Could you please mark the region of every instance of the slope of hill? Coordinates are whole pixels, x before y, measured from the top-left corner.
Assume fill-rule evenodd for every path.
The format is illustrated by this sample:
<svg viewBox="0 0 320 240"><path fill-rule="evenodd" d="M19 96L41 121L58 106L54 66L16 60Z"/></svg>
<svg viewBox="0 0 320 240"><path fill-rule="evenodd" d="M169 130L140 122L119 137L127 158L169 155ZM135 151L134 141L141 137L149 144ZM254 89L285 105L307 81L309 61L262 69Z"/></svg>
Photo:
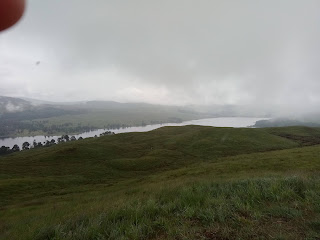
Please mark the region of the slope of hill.
<svg viewBox="0 0 320 240"><path fill-rule="evenodd" d="M130 133L66 143L48 148L34 149L0 158L0 239L317 239L320 235L319 229L320 215L320 182L318 175L320 168L319 154L320 148L316 139L320 139L320 129L300 127L263 129L242 129L188 126L184 127L167 127L144 133Z"/></svg>

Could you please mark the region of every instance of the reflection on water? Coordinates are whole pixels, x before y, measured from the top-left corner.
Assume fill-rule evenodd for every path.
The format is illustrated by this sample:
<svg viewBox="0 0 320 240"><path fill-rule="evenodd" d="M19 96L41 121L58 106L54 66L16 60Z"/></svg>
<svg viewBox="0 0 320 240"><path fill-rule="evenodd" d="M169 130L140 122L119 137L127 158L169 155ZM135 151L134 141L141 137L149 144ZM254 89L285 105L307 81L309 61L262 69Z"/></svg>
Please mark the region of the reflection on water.
<svg viewBox="0 0 320 240"><path fill-rule="evenodd" d="M174 123L158 124L135 127L132 127L116 129L111 130L116 133L137 132L145 132L149 131L165 126L174 126L197 125L207 126L224 127L247 127L255 124L255 122L260 120L264 120L266 118L258 118L236 117L226 117L222 118L214 118L195 120L187 121L180 123ZM0 146L6 146L12 148L14 144L18 144L22 149L22 144L25 142L32 144L34 140L37 142L43 142L49 141L53 139L57 141L60 136L32 136L28 137L24 137L8 138L0 139ZM94 131L86 132L82 133L74 136L78 139L79 137L86 138L97 136L106 131L108 129L99 129Z"/></svg>

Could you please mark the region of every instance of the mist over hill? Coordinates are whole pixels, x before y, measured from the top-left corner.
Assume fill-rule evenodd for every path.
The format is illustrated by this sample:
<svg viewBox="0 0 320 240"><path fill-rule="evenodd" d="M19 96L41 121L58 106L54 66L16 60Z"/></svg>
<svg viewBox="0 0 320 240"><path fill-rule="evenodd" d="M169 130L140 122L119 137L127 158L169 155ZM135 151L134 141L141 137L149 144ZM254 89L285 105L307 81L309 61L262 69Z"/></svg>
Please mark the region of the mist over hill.
<svg viewBox="0 0 320 240"><path fill-rule="evenodd" d="M16 112L20 112L28 110L32 108L33 107L31 103L28 101L18 98L14 98L10 97L0 96L0 114Z"/></svg>

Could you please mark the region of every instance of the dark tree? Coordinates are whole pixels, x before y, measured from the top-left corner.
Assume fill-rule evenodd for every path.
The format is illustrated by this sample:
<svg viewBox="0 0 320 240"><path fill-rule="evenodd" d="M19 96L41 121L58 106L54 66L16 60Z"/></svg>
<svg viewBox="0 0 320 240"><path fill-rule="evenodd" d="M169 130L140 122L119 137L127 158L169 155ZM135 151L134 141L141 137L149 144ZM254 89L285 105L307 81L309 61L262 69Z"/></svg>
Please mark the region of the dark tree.
<svg viewBox="0 0 320 240"><path fill-rule="evenodd" d="M29 150L30 148L30 144L28 142L24 142L22 145L22 149L25 150Z"/></svg>
<svg viewBox="0 0 320 240"><path fill-rule="evenodd" d="M77 139L79 140L83 140L83 138L81 136Z"/></svg>
<svg viewBox="0 0 320 240"><path fill-rule="evenodd" d="M3 146L0 148L0 155L4 155L10 153L11 151L9 147Z"/></svg>
<svg viewBox="0 0 320 240"><path fill-rule="evenodd" d="M56 142L55 139L53 139L49 142L53 145L57 143Z"/></svg>
<svg viewBox="0 0 320 240"><path fill-rule="evenodd" d="M100 136L114 135L116 133L109 131L108 131L101 133Z"/></svg>
<svg viewBox="0 0 320 240"><path fill-rule="evenodd" d="M65 139L67 141L71 140L70 139L68 135L64 135L63 134L62 139Z"/></svg>
<svg viewBox="0 0 320 240"><path fill-rule="evenodd" d="M12 147L12 151L15 152L19 152L20 151L20 147L16 144Z"/></svg>
<svg viewBox="0 0 320 240"><path fill-rule="evenodd" d="M76 137L74 136L73 136L69 139L72 141L76 141Z"/></svg>

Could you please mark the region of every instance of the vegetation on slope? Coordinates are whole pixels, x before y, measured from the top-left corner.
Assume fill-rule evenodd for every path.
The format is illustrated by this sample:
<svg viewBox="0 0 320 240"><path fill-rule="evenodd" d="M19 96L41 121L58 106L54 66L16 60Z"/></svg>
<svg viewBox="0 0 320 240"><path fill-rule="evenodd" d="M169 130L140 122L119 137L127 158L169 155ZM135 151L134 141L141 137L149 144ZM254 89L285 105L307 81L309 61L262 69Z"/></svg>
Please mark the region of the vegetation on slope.
<svg viewBox="0 0 320 240"><path fill-rule="evenodd" d="M313 142L307 147L295 138L281 137L284 133L304 137L313 136L317 138L320 129L302 128L242 129L188 126L184 127L166 127L146 133L131 133L67 143L44 149L35 149L0 158L0 197L1 201L0 230L2 239L273 239L317 239L320 235L317 229L320 220L319 209L319 181L317 174L320 169L319 153L320 147Z"/></svg>
<svg viewBox="0 0 320 240"><path fill-rule="evenodd" d="M209 117L214 114L200 113L194 110L183 107L156 105L141 103L120 103L109 101L93 101L77 103L66 103L62 104L54 103L39 103L35 105L31 102L16 98L0 97L0 137L36 135L51 135L74 134L101 128L110 129L114 129L122 127L139 126L151 124L179 122Z"/></svg>

